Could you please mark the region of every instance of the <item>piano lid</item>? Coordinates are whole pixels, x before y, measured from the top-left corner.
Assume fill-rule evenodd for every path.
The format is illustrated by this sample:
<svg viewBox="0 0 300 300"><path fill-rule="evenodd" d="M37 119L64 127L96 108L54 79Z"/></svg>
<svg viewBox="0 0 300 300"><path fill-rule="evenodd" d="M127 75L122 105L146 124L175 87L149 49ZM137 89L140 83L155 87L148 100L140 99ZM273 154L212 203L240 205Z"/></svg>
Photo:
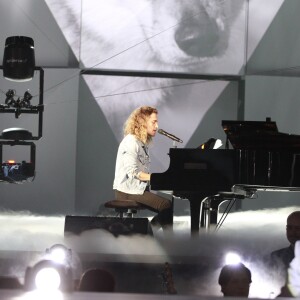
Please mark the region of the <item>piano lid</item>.
<svg viewBox="0 0 300 300"><path fill-rule="evenodd" d="M275 121L271 121L271 118L266 118L266 121L234 121L222 120L222 126L224 131L233 148L233 149L237 149L248 150L248 149L255 150L261 149L265 150L280 151L282 150L287 151L300 152L300 135L293 135L279 132Z"/></svg>

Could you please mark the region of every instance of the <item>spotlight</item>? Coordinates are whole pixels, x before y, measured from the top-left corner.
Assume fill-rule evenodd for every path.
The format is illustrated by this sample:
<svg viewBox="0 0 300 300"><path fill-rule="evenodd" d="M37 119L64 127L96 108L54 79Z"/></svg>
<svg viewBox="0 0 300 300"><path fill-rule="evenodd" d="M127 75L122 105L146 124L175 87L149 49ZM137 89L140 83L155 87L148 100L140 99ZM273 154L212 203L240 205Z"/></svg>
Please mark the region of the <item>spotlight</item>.
<svg viewBox="0 0 300 300"><path fill-rule="evenodd" d="M219 139L211 138L209 139L204 143L199 146L199 148L204 150L209 149L217 149L222 146L222 141Z"/></svg>
<svg viewBox="0 0 300 300"><path fill-rule="evenodd" d="M17 183L29 182L34 180L35 174L35 157L36 149L35 144L31 142L21 141L0 141L0 182ZM13 159L7 160L3 162L2 157L3 150L3 146L7 146L5 145L14 146L19 145L24 146L30 146L30 159L29 163L24 160L17 162ZM16 132L9 134L9 131L7 131L8 136L5 135L5 137L10 138L17 138L22 137L22 131L19 132L18 137Z"/></svg>
<svg viewBox="0 0 300 300"><path fill-rule="evenodd" d="M24 287L27 291L34 290L54 291L59 290L63 292L68 292L73 290L72 269L64 264L61 264L51 260L42 260L32 267L27 267L25 274Z"/></svg>
<svg viewBox="0 0 300 300"><path fill-rule="evenodd" d="M15 117L18 118L21 114L22 112L27 113L42 113L43 111L43 105L40 104L36 105L31 105L31 102L30 102L33 97L28 90L25 92L23 98L19 96L16 100L15 97L16 93L15 90L9 89L6 93L5 105L1 104L0 105L0 112L6 112L15 113Z"/></svg>
<svg viewBox="0 0 300 300"><path fill-rule="evenodd" d="M22 104L26 107L30 106L30 100L32 99L32 95L30 94L28 90L24 93L24 96L22 100L24 104Z"/></svg>
<svg viewBox="0 0 300 300"><path fill-rule="evenodd" d="M240 256L241 255L237 255L239 254L232 252L230 252L226 254L225 259L225 263L226 265L231 264L238 264L242 262L242 260Z"/></svg>
<svg viewBox="0 0 300 300"><path fill-rule="evenodd" d="M34 47L34 42L32 38L24 36L13 36L6 38L3 60L3 75L6 79L14 81L28 81L32 79L34 75L35 62Z"/></svg>
<svg viewBox="0 0 300 300"><path fill-rule="evenodd" d="M46 257L51 260L61 264L70 265L72 260L72 250L61 244L56 244L51 247L52 248L47 248L46 251Z"/></svg>
<svg viewBox="0 0 300 300"><path fill-rule="evenodd" d="M72 291L74 287L73 277L72 260L72 251L63 245L61 244L56 244L49 248L46 249L46 253L40 261L32 267L28 267L26 270L25 277L24 286L26 290L40 290L55 291L59 290L63 292L68 291Z"/></svg>
<svg viewBox="0 0 300 300"><path fill-rule="evenodd" d="M15 90L10 89L6 92L6 96L5 103L7 106L12 106L15 102L14 97L16 93Z"/></svg>
<svg viewBox="0 0 300 300"><path fill-rule="evenodd" d="M35 175L35 165L30 162L22 161L21 163L17 163L13 160L9 160L5 162L4 161L1 165L0 176L0 181L5 181L11 183L18 183L28 181L33 181L33 179Z"/></svg>

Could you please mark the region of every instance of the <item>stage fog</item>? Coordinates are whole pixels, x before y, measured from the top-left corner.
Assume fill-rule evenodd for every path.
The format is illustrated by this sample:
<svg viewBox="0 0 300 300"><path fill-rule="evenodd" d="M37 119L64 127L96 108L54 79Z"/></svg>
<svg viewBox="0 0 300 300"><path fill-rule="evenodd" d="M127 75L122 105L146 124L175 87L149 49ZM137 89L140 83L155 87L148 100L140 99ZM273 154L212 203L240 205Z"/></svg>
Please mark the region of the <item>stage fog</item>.
<svg viewBox="0 0 300 300"><path fill-rule="evenodd" d="M64 244L73 251L73 260L76 277L86 268L97 265L108 269L113 272L117 280L117 291L124 292L165 293L160 284L165 261L169 263L173 271L173 278L178 294L222 296L217 281L221 266L225 264L225 254L229 252L239 253L244 263L252 270L252 282L250 290L250 297L267 298L273 298L277 296L285 279L281 270L272 269L267 263L271 251L287 245L285 234L286 215L300 207L290 207L284 209L253 211L234 213L229 215L221 228L215 233L212 229L209 234L201 231L199 236L190 237L189 219L182 217L175 218L174 234L158 232L153 236L149 235L114 236L110 232L102 230L94 230L86 231L79 235L70 235L64 236L64 216L49 217L33 215L26 213L17 215L10 212L2 213L0 217L2 230L1 241L1 276L17 276L22 282L26 266L31 266L41 258L46 249L55 244ZM144 278L140 280L134 275L124 274L129 270L141 271L141 264ZM153 284L146 284L147 280Z"/></svg>

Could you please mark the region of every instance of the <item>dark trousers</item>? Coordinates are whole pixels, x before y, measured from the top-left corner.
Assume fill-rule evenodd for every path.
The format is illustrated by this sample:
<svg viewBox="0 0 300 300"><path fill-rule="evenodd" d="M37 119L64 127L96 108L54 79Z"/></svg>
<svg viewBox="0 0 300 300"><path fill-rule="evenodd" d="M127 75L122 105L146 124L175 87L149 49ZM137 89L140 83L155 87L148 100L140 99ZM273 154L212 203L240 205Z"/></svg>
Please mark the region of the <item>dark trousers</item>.
<svg viewBox="0 0 300 300"><path fill-rule="evenodd" d="M142 195L134 194L129 194L121 192L116 189L115 194L116 200L132 200L137 202L143 205L148 209L159 214L153 218L153 223L151 220L152 225L157 225L156 223L160 224L163 227L173 224L173 207L172 202L167 199L150 192L151 191L145 191Z"/></svg>

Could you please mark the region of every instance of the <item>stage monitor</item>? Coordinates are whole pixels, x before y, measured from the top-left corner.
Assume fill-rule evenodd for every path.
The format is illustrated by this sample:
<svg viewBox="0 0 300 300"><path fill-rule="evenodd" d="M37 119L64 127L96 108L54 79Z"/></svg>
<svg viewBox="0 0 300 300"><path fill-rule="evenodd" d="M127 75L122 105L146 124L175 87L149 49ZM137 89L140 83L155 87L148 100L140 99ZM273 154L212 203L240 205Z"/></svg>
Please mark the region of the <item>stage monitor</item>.
<svg viewBox="0 0 300 300"><path fill-rule="evenodd" d="M108 231L114 235L114 236L139 234L146 235L153 235L152 229L150 224L147 218L131 218L109 217L87 216L77 216L67 215L65 218L65 224L64 231L65 235L72 234L78 235L85 231L96 229L100 229Z"/></svg>

